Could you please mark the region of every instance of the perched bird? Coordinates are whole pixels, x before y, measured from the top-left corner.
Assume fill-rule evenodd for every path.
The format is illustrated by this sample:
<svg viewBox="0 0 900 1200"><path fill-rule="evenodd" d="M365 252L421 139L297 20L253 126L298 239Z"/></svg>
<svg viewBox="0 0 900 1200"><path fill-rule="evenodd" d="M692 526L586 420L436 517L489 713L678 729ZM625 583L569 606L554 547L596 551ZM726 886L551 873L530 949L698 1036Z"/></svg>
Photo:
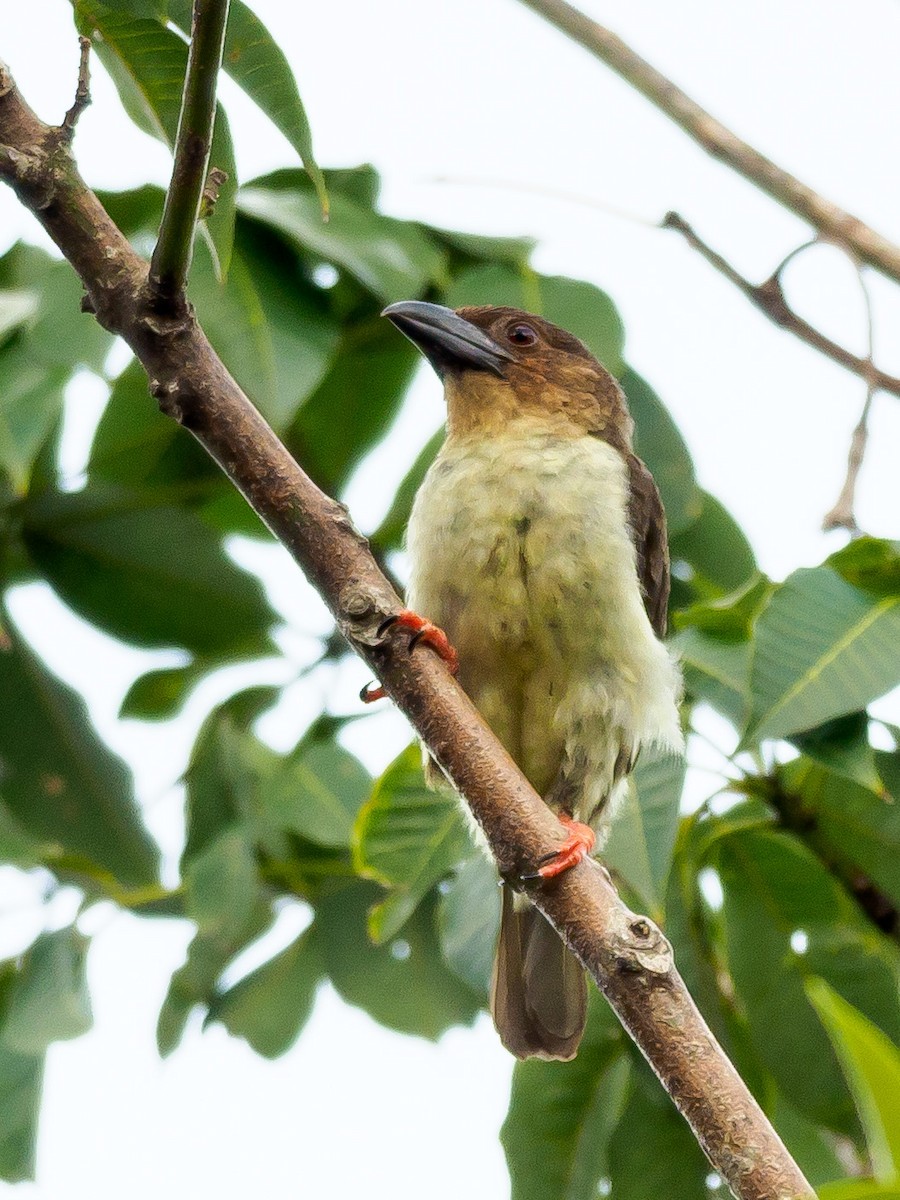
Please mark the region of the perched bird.
<svg viewBox="0 0 900 1200"><path fill-rule="evenodd" d="M423 301L392 303L383 314L424 353L443 381L447 408L447 439L416 495L407 533L411 571L408 604L398 620L447 658L471 698L539 794L558 815L568 833L558 854L534 872L548 878L573 865L594 847L595 829L605 830L642 747L680 750L679 670L664 645L669 575L665 514L653 477L632 449L633 424L620 386L578 339L540 317L508 307L472 307L453 310ZM491 995L492 1014L503 1044L517 1057L572 1058L582 1036L586 1012L585 973L531 902L506 886Z"/></svg>

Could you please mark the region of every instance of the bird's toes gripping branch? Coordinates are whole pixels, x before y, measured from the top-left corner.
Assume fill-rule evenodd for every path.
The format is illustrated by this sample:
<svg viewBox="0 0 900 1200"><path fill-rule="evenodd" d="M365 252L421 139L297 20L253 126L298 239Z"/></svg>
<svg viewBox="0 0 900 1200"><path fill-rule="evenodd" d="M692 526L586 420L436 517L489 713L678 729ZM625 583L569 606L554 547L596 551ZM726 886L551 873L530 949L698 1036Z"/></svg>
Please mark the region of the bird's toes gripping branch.
<svg viewBox="0 0 900 1200"><path fill-rule="evenodd" d="M411 610L405 609L389 617L379 626L378 635L382 637L390 627L397 625L412 632L408 648L410 652L420 643L428 646L437 653L454 676L458 673L459 665L457 653L443 630ZM387 693L383 687L378 685L368 685L360 691L360 699L365 703L371 703L385 697Z"/></svg>
<svg viewBox="0 0 900 1200"><path fill-rule="evenodd" d="M538 860L535 871L521 875L522 880L551 879L576 865L590 853L596 842L595 832L590 826L575 820L566 814L560 813L558 820L570 832L558 850L551 853Z"/></svg>

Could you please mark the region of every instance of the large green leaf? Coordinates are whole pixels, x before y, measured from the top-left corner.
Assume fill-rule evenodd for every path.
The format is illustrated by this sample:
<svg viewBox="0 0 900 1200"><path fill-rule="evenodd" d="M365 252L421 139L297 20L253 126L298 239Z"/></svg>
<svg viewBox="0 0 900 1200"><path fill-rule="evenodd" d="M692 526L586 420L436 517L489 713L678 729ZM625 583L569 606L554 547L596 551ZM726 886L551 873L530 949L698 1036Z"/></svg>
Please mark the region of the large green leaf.
<svg viewBox="0 0 900 1200"><path fill-rule="evenodd" d="M381 946L372 945L367 932L367 913L380 894L374 884L356 883L323 897L317 906L316 921L326 970L339 994L347 1001L364 1009L379 1022L401 1032L437 1039L451 1025L471 1023L480 1009L480 999L441 961L435 927L435 905L428 897L405 924L402 938Z"/></svg>
<svg viewBox="0 0 900 1200"><path fill-rule="evenodd" d="M454 280L444 297L444 303L454 308L472 305L507 305L536 313L565 329L580 339L612 374L619 376L623 370L624 329L618 312L609 296L591 283L559 276L543 276L524 266L518 270L505 264L496 263L473 267Z"/></svg>
<svg viewBox="0 0 900 1200"><path fill-rule="evenodd" d="M749 641L737 641L706 634L695 628L687 628L676 634L671 643L683 664L686 688L688 692L702 698L738 726L743 725L749 704L749 681L753 643Z"/></svg>
<svg viewBox="0 0 900 1200"><path fill-rule="evenodd" d="M85 857L124 884L141 885L156 880L157 852L140 819L132 794L132 781L124 763L99 741L87 718L83 700L46 670L13 628L7 624L4 644L0 648L0 757L4 763L3 799L24 828L37 839L58 844L64 851Z"/></svg>
<svg viewBox="0 0 900 1200"><path fill-rule="evenodd" d="M869 1179L848 1179L822 1185L817 1190L818 1200L900 1200L900 1183L881 1184Z"/></svg>
<svg viewBox="0 0 900 1200"><path fill-rule="evenodd" d="M77 494L49 492L30 499L23 509L24 541L34 562L66 603L86 618L124 640L143 646L181 646L204 655L264 653L268 647L268 630L275 620L259 583L227 558L217 536L199 517L152 490L133 491L99 483Z"/></svg>
<svg viewBox="0 0 900 1200"><path fill-rule="evenodd" d="M24 493L27 489L33 464L62 410L64 389L69 373L65 368L43 364L32 357L28 343L17 338L0 349L0 465L16 492Z"/></svg>
<svg viewBox="0 0 900 1200"><path fill-rule="evenodd" d="M328 197L323 176L313 156L311 131L292 71L284 54L267 29L254 12L239 0L231 0L222 67L282 132L297 152L316 188L323 214L328 214ZM168 0L168 15L186 34L190 34L192 0Z"/></svg>
<svg viewBox="0 0 900 1200"><path fill-rule="evenodd" d="M387 217L356 204L343 195L332 195L329 223L322 222L318 201L314 195L301 192L287 192L255 186L241 190L238 202L241 212L275 229L303 250L346 270L384 303L420 295L428 286L442 281L445 271L443 254L424 230L410 223Z"/></svg>
<svg viewBox="0 0 900 1200"><path fill-rule="evenodd" d="M744 741L787 736L819 725L828 720L859 709L900 682L900 595L876 596L849 584L828 566L795 571L775 593L757 621L755 651L751 673L752 708Z"/></svg>
<svg viewBox="0 0 900 1200"><path fill-rule="evenodd" d="M280 830L289 831L325 847L346 848L351 844L356 817L371 788L371 778L356 758L334 741L321 740L303 744L261 783L260 798L265 821Z"/></svg>
<svg viewBox="0 0 900 1200"><path fill-rule="evenodd" d="M390 508L378 529L372 534L370 540L373 545L384 552L398 549L402 544L415 495L427 471L444 442L446 432L442 426L432 436L420 452L413 464L401 482Z"/></svg>
<svg viewBox="0 0 900 1200"><path fill-rule="evenodd" d="M869 720L866 712L862 711L837 718L805 733L793 735L791 741L806 756L834 773L884 797L884 785L879 777L874 750L869 741Z"/></svg>
<svg viewBox="0 0 900 1200"><path fill-rule="evenodd" d="M480 851L465 861L442 891L438 911L438 927L444 960L459 977L480 995L487 998L500 920L500 892L496 866Z"/></svg>
<svg viewBox="0 0 900 1200"><path fill-rule="evenodd" d="M659 919L662 913L662 900L678 829L680 801L685 779L686 763L680 756L673 755L639 762L632 777L620 812L616 815L603 856L606 865L621 874Z"/></svg>
<svg viewBox="0 0 900 1200"><path fill-rule="evenodd" d="M881 1030L848 1003L821 979L809 979L807 983L807 993L829 1034L850 1086L865 1131L867 1147L876 1179L880 1182L900 1184L900 1051Z"/></svg>
<svg viewBox="0 0 900 1200"><path fill-rule="evenodd" d="M626 367L620 378L635 425L634 448L653 473L664 504L670 538L688 527L699 518L702 508L702 495L697 486L692 460L684 439L660 398L645 380L630 367Z"/></svg>
<svg viewBox="0 0 900 1200"><path fill-rule="evenodd" d="M598 1182L605 1171L608 1138L621 1114L628 1075L622 1030L604 999L591 988L587 1026L577 1057L571 1062L551 1062L532 1059L515 1063L509 1109L500 1134L511 1176L512 1200L588 1200L597 1196Z"/></svg>
<svg viewBox="0 0 900 1200"><path fill-rule="evenodd" d="M323 965L313 929L308 929L287 948L241 980L236 985L216 999L210 1007L208 1021L219 1021L235 1036L243 1037L262 1056L273 1058L285 1053L297 1039L312 1010L317 988L323 974Z"/></svg>
<svg viewBox="0 0 900 1200"><path fill-rule="evenodd" d="M0 345L4 342L13 331L29 321L35 316L39 308L39 300L37 294L31 290L4 288L0 288Z"/></svg>
<svg viewBox="0 0 900 1200"><path fill-rule="evenodd" d="M382 942L394 936L425 894L452 870L468 852L470 843L459 803L450 792L429 790L424 783L419 746L413 743L394 761L376 782L371 798L360 810L354 830L354 864L358 872L391 888L392 894L372 912L369 928L374 940Z"/></svg>
<svg viewBox="0 0 900 1200"><path fill-rule="evenodd" d="M0 1035L0 1178L11 1183L34 1178L37 1131L44 1065L44 1055L21 1054L9 1048Z"/></svg>
<svg viewBox="0 0 900 1200"><path fill-rule="evenodd" d="M95 51L115 83L126 111L140 128L173 147L176 139L188 50L181 38L150 17L135 17L120 5L103 3L99 0L72 0L79 31L92 38ZM211 216L203 222L215 251L218 269L226 275L233 245L237 175L230 133L224 111L218 105L209 163L225 172L227 176Z"/></svg>
<svg viewBox="0 0 900 1200"><path fill-rule="evenodd" d="M898 955L895 948L877 938L867 920L816 857L797 840L780 832L752 828L717 841L716 860L724 892L723 916L728 967L748 1018L754 1047L788 1101L805 1116L840 1132L851 1130L852 1109L838 1065L803 989L809 975L819 974L893 1036L900 1034L900 1007L897 990ZM801 933L805 944L798 946L791 939Z"/></svg>
<svg viewBox="0 0 900 1200"><path fill-rule="evenodd" d="M691 601L719 596L736 591L748 582L758 570L755 557L744 533L720 502L706 492L700 492L701 510L698 519L686 528L674 532L670 544L673 567L673 605L682 606L681 595L686 590Z"/></svg>
<svg viewBox="0 0 900 1200"><path fill-rule="evenodd" d="M286 438L289 448L320 486L330 493L340 493L353 469L367 452L382 439L401 404L418 359L415 349L386 321L373 315L346 326L330 368L315 391L302 404Z"/></svg>
<svg viewBox="0 0 900 1200"><path fill-rule="evenodd" d="M21 1055L41 1055L51 1042L79 1037L91 1027L92 1018L85 971L88 941L70 927L42 935L25 954L8 999L2 1029L2 1043L9 1049Z"/></svg>
<svg viewBox="0 0 900 1200"><path fill-rule="evenodd" d="M801 821L810 823L815 830L816 844L830 849L833 857L849 865L852 874L862 873L900 907L900 808L893 798L861 786L833 772L800 759L786 765L779 773L779 780L785 790L798 796L802 806Z"/></svg>
<svg viewBox="0 0 900 1200"><path fill-rule="evenodd" d="M863 589L879 595L900 595L900 542L870 537L860 537L854 539L826 560L826 564L851 583Z"/></svg>

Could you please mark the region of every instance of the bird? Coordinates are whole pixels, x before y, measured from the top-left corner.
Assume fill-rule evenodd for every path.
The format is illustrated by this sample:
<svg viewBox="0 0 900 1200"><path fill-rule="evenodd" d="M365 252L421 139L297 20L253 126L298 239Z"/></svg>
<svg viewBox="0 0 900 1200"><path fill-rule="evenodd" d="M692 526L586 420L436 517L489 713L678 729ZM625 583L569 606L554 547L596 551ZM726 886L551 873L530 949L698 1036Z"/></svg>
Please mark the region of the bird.
<svg viewBox="0 0 900 1200"><path fill-rule="evenodd" d="M417 300L391 303L382 314L426 356L444 385L447 437L416 493L406 533L411 570L405 610L387 620L411 630L410 646L423 641L443 657L501 742L564 826L560 851L537 865L532 877L547 881L578 863L607 831L641 750L679 754L683 745L679 714L681 682L678 664L664 643L670 578L665 512L653 476L633 450L633 423L622 388L579 339L540 316L502 305L452 308ZM490 1008L502 1044L517 1058L572 1059L585 1027L587 996L584 970L521 888L504 887L499 935L490 990ZM385 694L378 688L363 699Z"/></svg>

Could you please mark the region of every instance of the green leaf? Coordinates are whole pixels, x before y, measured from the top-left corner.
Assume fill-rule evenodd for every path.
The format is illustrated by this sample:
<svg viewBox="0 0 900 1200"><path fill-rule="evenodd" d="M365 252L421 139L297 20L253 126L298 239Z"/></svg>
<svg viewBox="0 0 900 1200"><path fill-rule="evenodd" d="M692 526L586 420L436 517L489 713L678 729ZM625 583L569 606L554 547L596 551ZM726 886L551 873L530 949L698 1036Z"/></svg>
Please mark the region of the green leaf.
<svg viewBox="0 0 900 1200"><path fill-rule="evenodd" d="M59 847L43 845L27 831L2 800L0 800L0 863L8 863L22 867L31 867L39 864L46 856L50 856L59 851Z"/></svg>
<svg viewBox="0 0 900 1200"><path fill-rule="evenodd" d="M829 1180L833 1180L843 1174L844 1169L833 1141L825 1130L805 1118L778 1096L770 1118L780 1137L808 1180L815 1188Z"/></svg>
<svg viewBox="0 0 900 1200"><path fill-rule="evenodd" d="M673 619L676 629L695 628L706 634L729 641L745 641L752 636L755 620L768 602L774 590L774 586L765 576L758 574L735 592L708 600L698 602L676 613Z"/></svg>
<svg viewBox="0 0 900 1200"><path fill-rule="evenodd" d="M709 1193L705 1183L710 1167L688 1126L646 1066L642 1062L633 1073L634 1081L630 1095L610 1141L609 1165L610 1194L618 1200L645 1200L649 1197L666 1197L672 1200L707 1200Z"/></svg>
<svg viewBox="0 0 900 1200"><path fill-rule="evenodd" d="M451 1025L471 1023L480 1009L479 998L441 961L435 927L435 906L431 897L425 899L405 925L402 938L381 946L372 945L367 933L367 911L380 894L373 884L356 883L322 898L317 906L316 919L326 970L339 994L348 1002L366 1010L375 1019L386 1027L435 1040Z"/></svg>
<svg viewBox="0 0 900 1200"><path fill-rule="evenodd" d="M4 1047L23 1055L41 1055L51 1042L79 1037L91 1027L92 1019L85 969L88 941L70 927L42 935L25 954L17 977L11 989L2 1030L2 1039Z"/></svg>
<svg viewBox="0 0 900 1200"><path fill-rule="evenodd" d="M818 726L832 718L856 711L900 682L900 596L877 598L854 587L828 567L795 571L777 591L757 622L755 651L751 673L752 709L744 741L782 737Z"/></svg>
<svg viewBox="0 0 900 1200"><path fill-rule="evenodd" d="M370 538L372 545L384 552L399 549L402 544L415 495L427 471L444 442L446 430L442 427L431 436L400 484L390 508L382 523Z"/></svg>
<svg viewBox="0 0 900 1200"><path fill-rule="evenodd" d="M605 1001L592 987L590 994L588 1021L577 1057L572 1062L551 1062L532 1059L515 1063L509 1110L500 1134L510 1172L513 1200L587 1200L598 1195L597 1186L606 1166L607 1141L622 1111L628 1075L622 1030Z"/></svg>
<svg viewBox="0 0 900 1200"><path fill-rule="evenodd" d="M489 990L493 960L499 930L500 912L500 891L496 868L483 853L477 853L462 864L441 894L438 910L438 926L443 958L453 972L478 994L486 998Z"/></svg>
<svg viewBox="0 0 900 1200"><path fill-rule="evenodd" d="M371 778L356 758L334 741L315 741L310 744L302 743L297 752L285 759L278 769L262 783L260 795L265 821L278 829L293 832L321 846L338 848L350 846L357 815L371 788Z"/></svg>
<svg viewBox="0 0 900 1200"><path fill-rule="evenodd" d="M896 953L874 934L871 925L818 859L797 840L779 831L747 830L717 842L717 867L724 891L723 917L728 968L749 1021L754 1048L787 1100L806 1117L841 1133L852 1130L852 1112L839 1068L803 989L808 976L820 974L845 997L892 1034L900 1034ZM792 935L800 929L806 937L805 949L792 946Z"/></svg>
<svg viewBox="0 0 900 1200"><path fill-rule="evenodd" d="M370 799L361 809L356 821L353 840L354 864L358 873L400 891L402 897L391 897L388 907L379 904L373 911L369 924L370 933L377 942L383 942L396 934L420 900L468 854L470 843L459 803L452 794L428 790L423 779L420 748L414 743L393 762L376 782Z"/></svg>
<svg viewBox="0 0 900 1200"><path fill-rule="evenodd" d="M705 634L693 627L677 632L670 643L683 664L687 691L702 698L738 726L743 725L749 704L749 683L752 649L752 642L731 641Z"/></svg>
<svg viewBox="0 0 900 1200"><path fill-rule="evenodd" d="M262 654L269 648L268 631L276 618L267 605L261 585L227 558L216 535L195 515L152 490L134 491L98 483L79 493L48 492L30 499L23 508L24 540L32 559L63 600L85 618L123 640L142 646L180 646L208 656Z"/></svg>
<svg viewBox="0 0 900 1200"><path fill-rule="evenodd" d="M238 201L240 212L278 231L301 249L346 270L384 303L420 295L429 285L442 282L445 267L443 254L423 229L411 223L390 218L362 207L340 194L332 195L329 223L323 224L316 196L300 192L283 192L256 186L242 189Z"/></svg>
<svg viewBox="0 0 900 1200"><path fill-rule="evenodd" d="M176 713L183 703L189 690L198 680L196 665L192 663L182 667L166 668L144 674L133 683L122 702L118 716L123 719L154 720L168 719Z"/></svg>
<svg viewBox="0 0 900 1200"><path fill-rule="evenodd" d="M838 573L848 582L878 595L900 596L900 543L871 537L860 537L854 539L846 546L828 558L826 564Z"/></svg>
<svg viewBox="0 0 900 1200"><path fill-rule="evenodd" d="M93 861L122 883L137 886L154 882L157 876L157 850L142 824L132 794L132 780L123 762L102 744L88 721L83 700L48 672L11 626L6 625L6 639L0 647L0 758L4 763L3 796L7 806L30 835Z"/></svg>
<svg viewBox="0 0 900 1200"><path fill-rule="evenodd" d="M625 367L620 379L635 425L634 450L651 470L659 489L666 513L669 538L693 525L701 514L703 499L697 486L692 460L685 441L661 399L644 379L630 367Z"/></svg>
<svg viewBox="0 0 900 1200"><path fill-rule="evenodd" d="M256 1052L268 1058L274 1058L286 1052L296 1040L311 1013L318 985L323 975L322 957L317 946L314 929L310 928L283 951L241 980L233 987L215 1000L210 1009L208 1021L221 1021L232 1035L244 1038Z"/></svg>
<svg viewBox="0 0 900 1200"><path fill-rule="evenodd" d="M691 600L711 598L736 591L751 580L758 570L753 551L739 526L719 501L705 492L701 492L701 513L693 524L673 534L670 543L674 579L673 596L678 592L679 586L688 580Z"/></svg>
<svg viewBox="0 0 900 1200"><path fill-rule="evenodd" d="M900 1200L900 1184L896 1183L881 1184L869 1179L850 1179L822 1185L817 1190L818 1200Z"/></svg>
<svg viewBox="0 0 900 1200"><path fill-rule="evenodd" d="M297 152L315 187L323 215L327 218L329 204L325 181L313 155L311 130L292 71L284 54L262 22L241 0L232 0L230 9L222 64L223 68L281 131ZM190 0L168 0L169 16L186 34L190 34L192 5Z"/></svg>
<svg viewBox="0 0 900 1200"><path fill-rule="evenodd" d="M35 1167L37 1130L44 1065L44 1055L21 1054L9 1048L0 1036L0 1178L12 1183L34 1178Z"/></svg>
<svg viewBox="0 0 900 1200"><path fill-rule="evenodd" d="M64 388L69 374L64 368L48 366L34 360L26 343L16 339L0 350L0 466L6 473L13 488L21 494L27 490L35 460L62 411Z"/></svg>
<svg viewBox="0 0 900 1200"><path fill-rule="evenodd" d="M434 236L471 259L487 261L491 263L505 263L520 269L527 267L528 260L536 245L533 239L528 238L497 236L486 236L432 227L431 231Z"/></svg>
<svg viewBox="0 0 900 1200"><path fill-rule="evenodd" d="M671 863L679 822L679 809L687 765L682 757L672 755L639 762L631 778L622 807L613 821L609 839L603 855L606 865L621 874L649 907L658 919L662 913L662 898Z"/></svg>
<svg viewBox="0 0 900 1200"><path fill-rule="evenodd" d="M900 1051L882 1031L820 979L809 979L806 984L807 994L826 1028L850 1086L865 1133L867 1146L876 1179L882 1183L899 1183L900 1177Z"/></svg>
<svg viewBox="0 0 900 1200"><path fill-rule="evenodd" d="M367 452L383 438L401 405L418 359L415 349L388 323L377 315L345 327L333 363L316 390L303 403L287 435L287 443L293 454L321 487L330 493L341 493L355 467Z"/></svg>
<svg viewBox="0 0 900 1200"><path fill-rule="evenodd" d="M0 289L0 343L6 340L10 333L33 318L39 309L39 298L33 291L18 289Z"/></svg>
<svg viewBox="0 0 900 1200"><path fill-rule="evenodd" d="M865 711L839 717L805 733L792 735L791 741L807 757L837 774L883 796L884 786L878 774L874 750L868 740L869 719Z"/></svg>
<svg viewBox="0 0 900 1200"><path fill-rule="evenodd" d="M164 142L171 148L175 145L188 52L188 48L179 36L150 17L136 18L118 5L108 5L97 0L72 0L79 32L92 38L94 49L115 83L126 111L141 129ZM218 269L223 276L227 274L233 244L237 177L230 132L224 111L217 107L209 165L223 170L227 175L211 217L199 224L206 229L215 251Z"/></svg>
<svg viewBox="0 0 900 1200"><path fill-rule="evenodd" d="M442 301L452 308L482 304L505 305L526 310L546 318L579 338L612 374L619 376L623 370L624 327L615 305L608 295L591 283L559 276L541 276L528 267L516 270L502 264L496 263L470 269L455 279Z"/></svg>
<svg viewBox="0 0 900 1200"><path fill-rule="evenodd" d="M78 365L100 371L113 341L113 335L101 327L93 316L81 310L82 284L70 264L33 245L17 242L0 260L0 286L23 290L37 299L37 308L25 328L20 329L17 339L27 354L30 364L59 369L67 378Z"/></svg>

